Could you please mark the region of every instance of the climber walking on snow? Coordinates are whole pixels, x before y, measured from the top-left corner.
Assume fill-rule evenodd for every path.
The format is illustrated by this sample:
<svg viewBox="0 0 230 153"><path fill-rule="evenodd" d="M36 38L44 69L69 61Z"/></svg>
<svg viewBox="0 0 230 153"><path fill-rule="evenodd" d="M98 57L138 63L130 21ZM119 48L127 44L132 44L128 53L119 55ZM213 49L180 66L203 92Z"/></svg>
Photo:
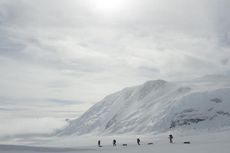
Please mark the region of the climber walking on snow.
<svg viewBox="0 0 230 153"><path fill-rule="evenodd" d="M113 142L113 146L116 146L116 140L114 138Z"/></svg>
<svg viewBox="0 0 230 153"><path fill-rule="evenodd" d="M169 136L170 143L173 143L173 135L171 133Z"/></svg>
<svg viewBox="0 0 230 153"><path fill-rule="evenodd" d="M99 139L98 141L98 147L103 147L101 145L101 141Z"/></svg>
<svg viewBox="0 0 230 153"><path fill-rule="evenodd" d="M137 144L140 145L140 138L137 138Z"/></svg>

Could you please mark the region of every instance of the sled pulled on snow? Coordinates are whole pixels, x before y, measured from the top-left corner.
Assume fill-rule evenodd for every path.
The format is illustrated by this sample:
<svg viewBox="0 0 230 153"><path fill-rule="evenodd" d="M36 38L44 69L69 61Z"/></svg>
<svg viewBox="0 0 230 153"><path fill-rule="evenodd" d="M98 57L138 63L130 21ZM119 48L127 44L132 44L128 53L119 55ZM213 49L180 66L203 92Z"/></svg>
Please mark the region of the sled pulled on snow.
<svg viewBox="0 0 230 153"><path fill-rule="evenodd" d="M147 145L153 145L152 141L151 143L147 143Z"/></svg>

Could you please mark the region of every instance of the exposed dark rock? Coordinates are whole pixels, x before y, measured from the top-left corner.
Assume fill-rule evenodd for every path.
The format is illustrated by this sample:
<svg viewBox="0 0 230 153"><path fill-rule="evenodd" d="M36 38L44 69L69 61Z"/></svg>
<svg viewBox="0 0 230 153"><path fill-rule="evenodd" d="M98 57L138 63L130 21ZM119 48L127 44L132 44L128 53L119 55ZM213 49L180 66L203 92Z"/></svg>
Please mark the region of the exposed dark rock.
<svg viewBox="0 0 230 153"><path fill-rule="evenodd" d="M230 113L229 112L217 111L217 114L221 115L225 115L230 116Z"/></svg>
<svg viewBox="0 0 230 153"><path fill-rule="evenodd" d="M217 103L222 103L224 101L222 99L218 98L214 98L209 101L211 101Z"/></svg>
<svg viewBox="0 0 230 153"><path fill-rule="evenodd" d="M105 129L107 129L111 126L116 122L116 114L106 125Z"/></svg>
<svg viewBox="0 0 230 153"><path fill-rule="evenodd" d="M214 108L209 108L208 111L212 111L213 109Z"/></svg>
<svg viewBox="0 0 230 153"><path fill-rule="evenodd" d="M189 118L191 119L186 119L176 120L171 122L170 128L173 128L177 126L181 126L188 125L200 122L206 120L206 118Z"/></svg>
<svg viewBox="0 0 230 153"><path fill-rule="evenodd" d="M216 114L214 115L210 118L208 119L211 120L212 120L219 115Z"/></svg>
<svg viewBox="0 0 230 153"><path fill-rule="evenodd" d="M193 112L197 112L199 110L191 109L193 108L189 109L186 109L183 111L175 114L177 115L181 115L181 116L189 114Z"/></svg>
<svg viewBox="0 0 230 153"><path fill-rule="evenodd" d="M179 87L177 91L181 93L187 92L191 91L191 88L189 87L180 87L180 89Z"/></svg>

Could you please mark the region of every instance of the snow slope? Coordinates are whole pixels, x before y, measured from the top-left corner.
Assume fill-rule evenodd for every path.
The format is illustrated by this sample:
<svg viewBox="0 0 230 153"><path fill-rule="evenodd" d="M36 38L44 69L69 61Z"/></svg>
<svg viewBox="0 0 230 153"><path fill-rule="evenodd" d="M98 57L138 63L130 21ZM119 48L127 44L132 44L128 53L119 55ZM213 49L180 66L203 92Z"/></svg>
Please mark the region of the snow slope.
<svg viewBox="0 0 230 153"><path fill-rule="evenodd" d="M128 88L122 90L106 97L91 108L79 118L70 122L69 126L59 131L58 130L58 135L71 135L96 134L94 135L103 134L140 134L165 132L174 129L181 129L185 130L194 129L215 129L230 126L230 80L228 77L211 75L205 77L183 82L169 82L161 80L148 81L142 85Z"/></svg>

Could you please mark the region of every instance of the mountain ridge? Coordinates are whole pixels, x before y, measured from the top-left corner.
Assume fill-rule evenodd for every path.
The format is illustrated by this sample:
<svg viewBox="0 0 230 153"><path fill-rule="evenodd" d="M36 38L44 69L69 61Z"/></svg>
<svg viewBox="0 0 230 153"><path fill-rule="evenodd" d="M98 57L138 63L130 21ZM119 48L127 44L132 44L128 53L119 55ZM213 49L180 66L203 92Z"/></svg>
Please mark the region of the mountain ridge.
<svg viewBox="0 0 230 153"><path fill-rule="evenodd" d="M141 85L133 87L129 87L107 96L102 100L93 106L79 118L70 122L69 126L59 131L57 135L70 135L74 134L78 135L89 134L120 134L131 133L138 134L163 132L178 128L189 129L202 129L219 128L225 126L230 126L230 83L229 78L225 77L219 80L216 79L216 76L209 76L207 80L205 77L195 80L180 83L176 82L169 82L162 80L156 80L148 81Z"/></svg>

